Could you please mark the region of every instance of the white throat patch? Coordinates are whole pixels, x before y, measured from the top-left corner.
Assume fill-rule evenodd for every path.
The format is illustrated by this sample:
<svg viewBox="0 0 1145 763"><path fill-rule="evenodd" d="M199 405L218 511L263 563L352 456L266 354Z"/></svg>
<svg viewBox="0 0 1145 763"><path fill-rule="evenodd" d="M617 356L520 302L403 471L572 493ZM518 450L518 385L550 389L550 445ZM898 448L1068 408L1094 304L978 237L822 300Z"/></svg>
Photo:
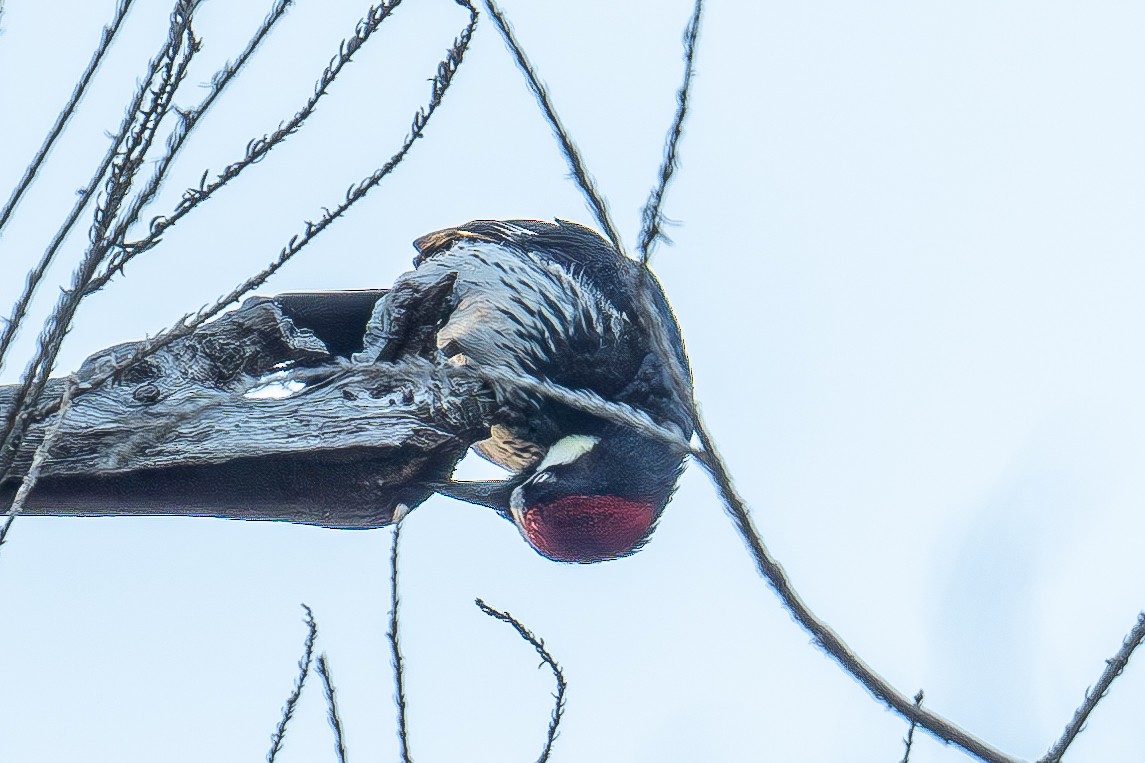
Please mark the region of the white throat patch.
<svg viewBox="0 0 1145 763"><path fill-rule="evenodd" d="M559 440L550 447L543 459L536 468L537 473L554 466L572 463L592 450L600 441L599 437L584 435L570 435Z"/></svg>

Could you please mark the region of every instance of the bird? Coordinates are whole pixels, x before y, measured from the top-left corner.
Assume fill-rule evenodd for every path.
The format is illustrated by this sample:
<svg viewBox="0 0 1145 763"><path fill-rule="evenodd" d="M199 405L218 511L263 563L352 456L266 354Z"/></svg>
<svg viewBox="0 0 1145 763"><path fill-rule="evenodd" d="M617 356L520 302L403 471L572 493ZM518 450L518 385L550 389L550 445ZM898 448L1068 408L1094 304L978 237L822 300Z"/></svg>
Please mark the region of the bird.
<svg viewBox="0 0 1145 763"><path fill-rule="evenodd" d="M477 220L427 234L415 240L414 270L400 276L390 292L377 301L356 362L373 362L393 356L400 311L390 296L445 287L451 290L444 316L436 329L436 349L446 362L539 379L633 407L687 440L694 430L689 363L675 317L656 278L588 227L560 219L553 222L533 220ZM513 473L507 480L449 481L433 486L443 495L490 508L513 523L525 541L542 556L558 562L591 563L628 556L646 544L676 486L686 457L681 447L542 396L500 384L487 438L473 444L474 451ZM652 308L641 312L642 288ZM655 331L666 339L657 343Z"/></svg>

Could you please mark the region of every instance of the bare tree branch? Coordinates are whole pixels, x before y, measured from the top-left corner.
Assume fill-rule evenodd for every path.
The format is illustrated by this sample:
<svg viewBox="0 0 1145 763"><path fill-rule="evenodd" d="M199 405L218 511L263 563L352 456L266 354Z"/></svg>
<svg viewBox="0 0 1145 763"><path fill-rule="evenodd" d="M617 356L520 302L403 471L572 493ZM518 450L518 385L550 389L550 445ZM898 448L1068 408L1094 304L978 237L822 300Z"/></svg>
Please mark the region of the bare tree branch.
<svg viewBox="0 0 1145 763"><path fill-rule="evenodd" d="M195 111L184 113L150 181L122 212L129 188L144 162L197 46L189 21L197 0L180 0L173 15L171 37L154 63L108 157L36 269L0 338L0 364L50 259L106 175L105 194L98 202L91 232L92 244L41 337L40 351L27 371L8 411L9 419L0 448L0 474L7 471L28 425L56 410L31 458L0 536L1 545L15 515L23 509L40 474L51 467L51 452L74 398L106 382L160 349L188 336L252 288L256 288L395 169L411 149L444 96L470 42L477 16L472 4L457 0L470 11L470 20L437 70L428 104L415 114L410 132L390 161L348 191L344 201L292 238L272 263L215 302L152 340L142 342L81 382L71 378L54 404L35 409L80 300L102 286L134 256L155 246L168 228L300 127L339 71L400 1L374 7L324 73L315 95L303 110L273 133L249 144L245 158L225 168L214 181L189 192L171 217L156 219L147 238L125 244L126 233L151 201L191 129L285 11L291 0L280 0L237 62L216 75L212 92ZM922 691L911 702L851 651L839 636L809 609L765 546L701 415L695 416L699 447L692 447L685 434L657 424L641 411L609 402L584 390L568 390L548 382L512 376L494 369L470 369L489 382L528 389L675 444L696 457L711 477L729 514L763 576L795 619L835 661L862 683L872 695L911 721L903 761L908 761L916 725L990 763L1011 763L1015 760L922 706ZM546 90L493 0L484 1L553 129L577 181L606 235L620 252L624 252L604 199L557 115ZM661 233L663 197L677 165L677 152L687 111L702 5L698 0L685 35L685 72L659 178L644 209L638 251L646 273L650 255ZM1056 744L1040 761L1057 763L1145 636L1144 612ZM396 696L403 761L410 761L403 664L399 641L398 552L400 524L395 527L391 557L391 614L388 634L396 678ZM548 759L564 707L565 681L559 666L538 639L517 620L476 599L483 613L509 623L536 649L557 679L556 701L541 762ZM310 630L294 691L288 699L267 759L273 763L309 670L317 629L310 609L303 605ZM318 659L340 761L346 756L328 664L323 654ZM56 136L51 134L0 216L1 230ZM656 319L645 289L639 320L649 325L664 356L672 358L668 338ZM109 34L106 28L103 46L109 45L132 0L123 0ZM53 129L58 133L87 85L83 81ZM678 391L687 388L686 369L672 369ZM105 47L97 50L85 78L91 78Z"/></svg>
<svg viewBox="0 0 1145 763"><path fill-rule="evenodd" d="M103 29L100 40L85 70L78 80L69 100L60 112L55 122L48 132L40 148L26 168L24 174L12 192L0 213L0 236L24 194L32 184L38 172L55 142L76 110L105 55L111 47L134 0L121 0L111 21Z"/></svg>
<svg viewBox="0 0 1145 763"><path fill-rule="evenodd" d="M537 637L519 621L507 612L496 610L488 605L480 598L476 598L475 603L484 614L511 625L523 639L533 647L541 657L543 665L548 665L556 681L557 689L554 695L555 704L551 716L545 745L537 763L544 763L549 760L552 748L558 734L558 730L564 709L567 684L561 667L545 646L543 640Z"/></svg>
<svg viewBox="0 0 1145 763"><path fill-rule="evenodd" d="M524 376L501 368L479 366L471 363L465 366L456 367L451 370L459 377L474 374L499 388L519 390L545 396L570 407L631 428L650 438L676 445L681 451L696 454L700 453L692 448L687 439L675 426L658 424L646 413L629 405L606 400L599 395L587 389L569 389L540 378Z"/></svg>
<svg viewBox="0 0 1145 763"><path fill-rule="evenodd" d="M394 525L390 559L390 621L387 636L390 646L392 663L395 679L395 692L394 699L398 715L398 734L401 751L401 759L403 763L411 763L407 717L407 706L405 694L404 664L400 646L399 623L398 568L398 557L401 529L401 523L399 519Z"/></svg>
<svg viewBox="0 0 1145 763"><path fill-rule="evenodd" d="M304 644L304 652L298 663L299 671L292 691L283 707L281 718L271 740L272 744L267 756L267 763L274 763L277 754L281 751L287 726L291 719L307 678L312 661L313 649L317 636L317 626L311 610L306 604L302 604L308 629L308 634Z"/></svg>
<svg viewBox="0 0 1145 763"><path fill-rule="evenodd" d="M124 242L127 230L138 222L141 213L152 201L167 177L171 166L192 131L226 88L236 77L265 40L276 23L284 17L293 0L276 0L275 5L248 42L247 46L234 62L228 61L211 79L209 91L197 107L189 111L179 111L179 120L167 142L166 150L156 162L149 179L141 191L133 198L129 207L120 217L116 228L109 237L112 251L104 273L94 278L88 288L89 293L101 288L114 273L121 270L129 257L124 257Z"/></svg>
<svg viewBox="0 0 1145 763"><path fill-rule="evenodd" d="M380 26L400 4L401 0L373 5L358 23L353 36L341 41L337 53L319 77L313 94L295 114L272 132L248 142L245 155L242 159L227 166L208 184L205 179L212 173L204 171L199 188L185 191L182 200L171 215L152 220L150 234L141 240L128 243L116 238L118 246L110 264L93 282L92 289L98 289L104 285L134 257L152 248L161 240L162 234L248 168L262 160L273 149L301 128L317 107L343 69L352 61L353 55L365 45ZM230 77L224 74L224 78L215 82L224 86ZM261 39L257 33L252 41L256 46ZM273 11L268 21L276 19ZM202 106L195 118L201 115Z"/></svg>
<svg viewBox="0 0 1145 763"><path fill-rule="evenodd" d="M543 111L570 164L573 175L582 191L600 226L617 251L625 251L616 227L611 218L605 199L597 190L595 181L588 172L577 148L568 132L561 122L553 107L547 90L515 37L507 20L493 0L483 0L487 9L497 26Z"/></svg>
<svg viewBox="0 0 1145 763"><path fill-rule="evenodd" d="M794 589L781 565L768 552L752 519L746 503L735 488L724 461L716 448L702 420L697 418L697 431L704 453L698 458L715 482L726 509L756 563L758 571L766 579L794 619L812 635L818 645L856 679L875 697L909 720L915 722L940 739L956 744L987 763L1018 763L1018 759L1005 754L940 716L924 708L916 708L911 700L897 690L850 649L838 634L812 612Z"/></svg>
<svg viewBox="0 0 1145 763"><path fill-rule="evenodd" d="M317 660L318 671L323 681L324 690L328 711L328 719L335 736L335 747L338 763L346 763L347 759L341 720L338 712L334 686L329 669L326 654L322 653Z"/></svg>
<svg viewBox="0 0 1145 763"><path fill-rule="evenodd" d="M39 479L24 505L24 513L57 515L203 515L237 519L275 519L334 527L376 527L390 524L397 505L416 506L432 492L431 485L446 479L471 442L481 438L494 395L477 376L460 377L441 363L410 355L385 363L355 366L332 354L325 341L346 352L325 329L315 334L305 304L314 304L365 331L370 307L382 292L333 292L307 303L296 295L254 298L92 390L89 380L103 377L137 352L132 342L93 354L77 371L76 398L62 426L58 415L30 428L6 483L0 483L0 506L13 497L21 477L34 470ZM257 394L284 369L305 387L284 397ZM37 450L56 425L63 428L47 447L43 468L31 469ZM0 386L0 416L13 391ZM54 379L47 395L58 395L67 383Z"/></svg>
<svg viewBox="0 0 1145 763"><path fill-rule="evenodd" d="M1094 688L1086 693L1083 703L1077 710L1061 737L1037 763L1057 763L1081 731L1089 715L1106 695L1115 679L1123 672L1133 652L1145 639L1145 611L1138 614L1136 623L1124 640L1120 649L1113 657L1106 661L1106 667Z"/></svg>
<svg viewBox="0 0 1145 763"><path fill-rule="evenodd" d="M662 230L664 219L662 212L663 197L678 165L678 145L682 135L689 102L691 80L694 72L695 54L702 9L702 0L696 0L692 16L684 34L685 70L682 83L677 94L677 110L666 142L663 162L660 168L659 181L650 194L642 213L642 226L638 239L637 249L642 263L647 266L653 248L659 239L667 240Z"/></svg>

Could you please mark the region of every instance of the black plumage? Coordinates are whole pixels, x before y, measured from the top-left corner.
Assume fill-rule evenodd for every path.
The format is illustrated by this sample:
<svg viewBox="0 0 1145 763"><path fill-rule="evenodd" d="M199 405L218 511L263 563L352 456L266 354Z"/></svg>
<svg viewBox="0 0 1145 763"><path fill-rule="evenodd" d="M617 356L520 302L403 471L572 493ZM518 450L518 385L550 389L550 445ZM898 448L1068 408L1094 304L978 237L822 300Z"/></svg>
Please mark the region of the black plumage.
<svg viewBox="0 0 1145 763"><path fill-rule="evenodd" d="M678 327L658 282L637 263L623 256L592 230L568 221L478 221L428 234L416 240L415 270L400 276L392 291L377 302L358 362L386 360L402 337L398 325L410 308L396 295L449 290L446 313L435 335L437 349L452 362L501 369L517 374L545 379L563 387L591 391L607 400L634 406L660 424L677 428L686 438L693 431L690 403L672 382L673 371L690 388L690 374ZM474 446L480 453L517 474L505 483L451 483L440 492L495 508L515 522L529 541L545 555L568 561L595 561L631 552L646 539L674 489L684 458L680 448L550 399L517 389L500 390L499 407L490 422L490 437ZM642 279L647 279L654 316L665 332L672 352L666 358L657 349L652 327L643 325L638 308ZM614 532L622 540L593 537Z"/></svg>

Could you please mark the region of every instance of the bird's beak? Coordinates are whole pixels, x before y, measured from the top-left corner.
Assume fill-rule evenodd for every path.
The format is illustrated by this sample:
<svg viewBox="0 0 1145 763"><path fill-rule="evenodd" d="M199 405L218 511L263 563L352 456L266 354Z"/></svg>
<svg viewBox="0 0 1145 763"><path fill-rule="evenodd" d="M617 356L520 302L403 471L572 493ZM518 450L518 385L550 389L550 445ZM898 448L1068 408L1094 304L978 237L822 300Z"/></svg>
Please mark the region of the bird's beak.
<svg viewBox="0 0 1145 763"><path fill-rule="evenodd" d="M431 485L435 492L459 500L493 509L507 519L511 519L510 510L510 500L512 493L524 480L519 477L507 480L477 481L450 481Z"/></svg>

